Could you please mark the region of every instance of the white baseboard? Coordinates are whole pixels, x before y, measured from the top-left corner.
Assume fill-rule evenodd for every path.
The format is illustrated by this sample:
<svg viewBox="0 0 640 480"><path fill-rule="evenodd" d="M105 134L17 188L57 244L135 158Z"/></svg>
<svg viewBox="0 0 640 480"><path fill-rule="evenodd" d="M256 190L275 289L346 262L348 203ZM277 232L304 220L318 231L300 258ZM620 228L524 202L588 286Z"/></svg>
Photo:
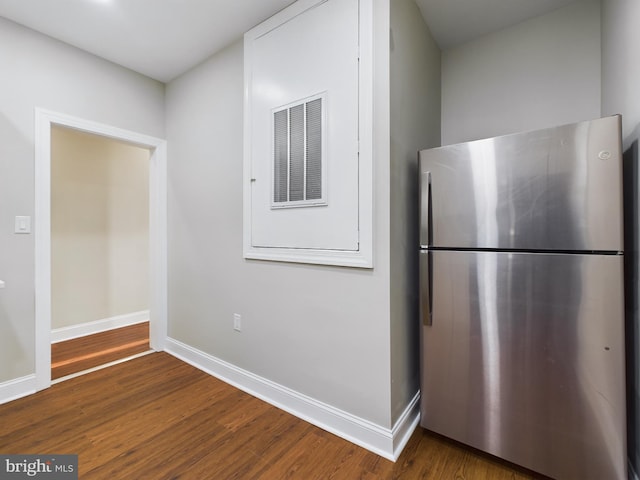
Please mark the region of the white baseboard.
<svg viewBox="0 0 640 480"><path fill-rule="evenodd" d="M109 318L61 328L53 329L51 335L51 343L56 343L110 330L144 322L149 320L149 309L144 311L134 312L129 314L125 314Z"/></svg>
<svg viewBox="0 0 640 480"><path fill-rule="evenodd" d="M392 461L396 460L418 423L419 417L419 393L414 397L392 429L383 427L266 379L168 337L164 351L218 378L293 415Z"/></svg>
<svg viewBox="0 0 640 480"><path fill-rule="evenodd" d="M147 351L136 354L110 362L78 372L67 375L56 379L51 381L52 385L97 371L101 370L145 356L156 352L153 350L147 350Z"/></svg>
<svg viewBox="0 0 640 480"><path fill-rule="evenodd" d="M405 409L403 413L397 421L392 430L393 446L393 462L399 457L419 423L420 417L420 391L418 391Z"/></svg>
<svg viewBox="0 0 640 480"><path fill-rule="evenodd" d="M30 375L5 382L0 383L0 405L32 394L36 392L36 377L34 373Z"/></svg>

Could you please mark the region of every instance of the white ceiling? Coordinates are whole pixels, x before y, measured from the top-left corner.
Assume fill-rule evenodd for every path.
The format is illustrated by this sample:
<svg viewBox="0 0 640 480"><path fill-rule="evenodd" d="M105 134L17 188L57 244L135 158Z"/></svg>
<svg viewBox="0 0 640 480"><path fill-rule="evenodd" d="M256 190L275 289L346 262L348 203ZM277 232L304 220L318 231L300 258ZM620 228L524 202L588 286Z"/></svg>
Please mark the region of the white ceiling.
<svg viewBox="0 0 640 480"><path fill-rule="evenodd" d="M0 0L0 16L4 17L160 81L166 83L237 39L246 31L290 4L291 0ZM568 4L574 0L416 0L436 40L443 49Z"/></svg>
<svg viewBox="0 0 640 480"><path fill-rule="evenodd" d="M293 2L293 0L0 0L0 16L4 17L165 83L201 62L212 54L239 38L243 33Z"/></svg>
<svg viewBox="0 0 640 480"><path fill-rule="evenodd" d="M419 7L432 34L442 50L447 49L483 35L521 22L526 19L541 15L571 3L576 0L415 0Z"/></svg>

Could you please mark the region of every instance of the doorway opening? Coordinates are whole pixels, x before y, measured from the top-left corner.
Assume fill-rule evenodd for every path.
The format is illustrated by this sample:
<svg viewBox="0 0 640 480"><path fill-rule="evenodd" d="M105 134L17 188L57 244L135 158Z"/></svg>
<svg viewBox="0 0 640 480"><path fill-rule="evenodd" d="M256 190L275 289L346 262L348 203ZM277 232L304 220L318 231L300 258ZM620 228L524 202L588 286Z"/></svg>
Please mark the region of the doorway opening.
<svg viewBox="0 0 640 480"><path fill-rule="evenodd" d="M36 109L36 190L35 233L36 255L36 385L38 390L48 388L52 382L51 343L67 336L71 338L129 325L133 326L148 320L148 345L155 351L163 351L166 334L166 141L134 132L45 110ZM53 146L58 149L62 137L80 138L90 142L104 143L106 150L121 149L139 157L137 166L121 164L121 159L107 165L93 158L84 163L72 162L61 166L52 164ZM60 178L61 169L72 177L66 186L52 188L52 182ZM127 169L139 169L136 182L145 181L147 185L123 185L133 180L132 176L123 176ZM120 178L120 185L105 185L101 176ZM126 212L135 205L138 210L116 218L119 213ZM116 347L106 346L107 350L120 349L121 345Z"/></svg>
<svg viewBox="0 0 640 480"><path fill-rule="evenodd" d="M150 149L113 139L56 125L51 127L51 259L52 383L150 351L148 339L149 309L149 173Z"/></svg>

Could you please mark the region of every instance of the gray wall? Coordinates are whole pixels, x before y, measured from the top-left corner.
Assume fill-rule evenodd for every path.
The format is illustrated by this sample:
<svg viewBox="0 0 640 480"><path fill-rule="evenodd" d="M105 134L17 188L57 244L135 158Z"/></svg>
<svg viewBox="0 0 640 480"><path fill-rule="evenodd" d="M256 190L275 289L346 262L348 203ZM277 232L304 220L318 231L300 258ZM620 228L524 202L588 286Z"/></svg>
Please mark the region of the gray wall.
<svg viewBox="0 0 640 480"><path fill-rule="evenodd" d="M631 362L628 376L630 399L628 412L629 434L629 457L634 471L638 473L640 464L640 370L639 359L640 339L638 331L638 249L638 179L638 145L640 137L640 3L636 0L602 0L602 113L606 115L622 113L623 127L623 143L625 154L625 187L633 187L634 192L627 189L625 193L635 209L626 219L626 234L632 245L625 244L625 256L632 254L633 261L629 266L627 279L635 296L628 305L628 322L631 326L627 343L628 348L627 352ZM629 178L629 174L634 174L634 178Z"/></svg>
<svg viewBox="0 0 640 480"><path fill-rule="evenodd" d="M238 42L167 85L167 134L169 159L169 333L170 337L260 376L382 426L390 428L389 229L388 90L376 96L378 116L375 120L379 132L375 166L375 193L374 270L244 260L242 255L243 81L243 42ZM376 41L386 45L388 58L388 21L378 32ZM233 331L233 313L242 314L242 333ZM377 7L384 23L384 1L377 1Z"/></svg>
<svg viewBox="0 0 640 480"><path fill-rule="evenodd" d="M391 182L396 190L403 188L406 177L390 182L389 21L389 0L375 0L376 31L374 149L375 269L369 270L251 261L242 259L242 137L243 61L242 42L236 43L174 81L165 86L0 18L0 54L5 72L0 79L0 177L4 180L0 195L0 241L0 276L8 285L0 294L0 382L34 373L34 236L17 236L12 233L14 215L34 215L34 107L40 107L160 137L166 133L169 140L169 336L247 370L384 427L390 429L416 388L416 369L406 351L405 340L413 318L412 298L394 287L394 325L391 329L391 263L400 277L410 248L396 232L392 240L404 250L392 263L390 255ZM429 65L428 82L437 85L437 53L420 19L407 16L415 7L409 1L394 7L407 32L399 33L398 43L409 37L424 40L425 64L416 66L421 72ZM397 135L395 175L407 175L403 160L405 152L424 146L423 137L412 134L406 138ZM437 140L437 112L425 119L431 126L425 142ZM243 332L232 330L232 313L242 314ZM419 91L415 79L397 78ZM435 110L436 91L426 104ZM394 61L407 65L408 58L401 56ZM393 208L401 208L404 199Z"/></svg>
<svg viewBox="0 0 640 480"><path fill-rule="evenodd" d="M600 0L580 0L563 8L480 38L443 52L442 69L442 145L558 125L600 117Z"/></svg>
<svg viewBox="0 0 640 480"><path fill-rule="evenodd" d="M160 137L164 137L163 85L159 83L0 18L0 56L2 67L0 83L0 279L6 281L6 288L0 291L0 383L35 373L34 255L34 235L13 235L14 216L19 215L34 216L34 108L39 107Z"/></svg>
<svg viewBox="0 0 640 480"><path fill-rule="evenodd" d="M390 85L391 109L391 294L391 396L392 419L396 420L419 388L418 348L419 340L418 304L417 291L418 282L417 187L417 150L440 145L440 60L440 52L413 0L392 0L391 5Z"/></svg>
<svg viewBox="0 0 640 480"><path fill-rule="evenodd" d="M34 235L13 235L13 216L33 214L34 107L37 106L164 138L165 114L169 153L169 333L171 337L280 384L385 427L391 427L417 386L417 370L411 359L417 346L411 335L416 307L408 286L417 276L411 268L415 234L410 224L415 187L411 174L415 149L438 144L437 51L412 1L392 0L391 82L391 103L385 77L383 54L376 87L375 230L375 269L369 270L251 261L242 259L242 137L243 59L242 42L234 44L167 85L165 106L163 85L0 18L0 57L4 64L0 82L0 275L8 287L0 292L0 383L34 372ZM596 0L581 0L562 9L444 52L442 59L442 142L449 143L596 117L600 115L600 3ZM633 20L639 18L637 0L604 0L602 100L603 113L624 113L626 140L637 138L640 103L635 89L640 83L632 45L640 44ZM379 47L389 44L388 27L384 25L386 1L376 0L376 9L381 14L375 41ZM410 92L424 92L425 117L406 115L404 108L416 106ZM233 332L232 313L242 313L243 332ZM423 62L411 62L408 53L422 51ZM407 127L409 119L414 127L424 122L425 129Z"/></svg>
<svg viewBox="0 0 640 480"><path fill-rule="evenodd" d="M242 255L242 43L234 45L167 85L167 130L170 162L169 173L169 336L239 367L382 426L391 428L418 389L415 271L415 178L417 148L438 145L440 136L440 55L414 3L410 0L391 1L392 43L389 59L389 8L386 0L376 1L376 81L374 223L374 270L366 270L243 260ZM232 313L242 314L243 331L239 333L232 330ZM387 62L391 62L391 87L388 82Z"/></svg>
<svg viewBox="0 0 640 480"><path fill-rule="evenodd" d="M640 124L640 3L636 0L602 0L602 111L603 115L622 114L623 118L623 136L624 146L628 147L634 141L638 139L638 128Z"/></svg>

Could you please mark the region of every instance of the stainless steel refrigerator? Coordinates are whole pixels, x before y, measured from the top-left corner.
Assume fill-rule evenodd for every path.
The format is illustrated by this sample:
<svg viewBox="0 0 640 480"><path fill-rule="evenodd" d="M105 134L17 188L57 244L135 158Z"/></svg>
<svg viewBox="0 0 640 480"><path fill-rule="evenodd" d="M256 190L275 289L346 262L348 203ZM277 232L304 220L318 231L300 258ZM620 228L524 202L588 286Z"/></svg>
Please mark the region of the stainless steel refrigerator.
<svg viewBox="0 0 640 480"><path fill-rule="evenodd" d="M420 169L421 425L425 428L556 479L627 479L626 462L622 189L621 117L614 116L592 121L420 151Z"/></svg>

